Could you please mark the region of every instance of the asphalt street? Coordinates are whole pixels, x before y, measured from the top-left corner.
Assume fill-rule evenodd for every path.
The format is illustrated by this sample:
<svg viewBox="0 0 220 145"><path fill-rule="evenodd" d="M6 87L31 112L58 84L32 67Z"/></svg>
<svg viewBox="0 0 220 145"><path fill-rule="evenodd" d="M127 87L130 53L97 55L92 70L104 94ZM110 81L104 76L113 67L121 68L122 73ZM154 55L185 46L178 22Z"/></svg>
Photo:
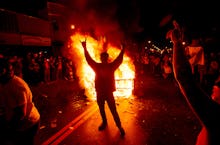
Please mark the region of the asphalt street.
<svg viewBox="0 0 220 145"><path fill-rule="evenodd" d="M36 145L117 145L194 145L196 138L201 126L187 104L180 91L176 83L172 78L167 80L147 74L143 74L134 80L135 82L134 95L128 98L116 98L116 102L121 121L126 133L125 137L121 139L119 131L116 126L107 105L106 107L108 123L108 127L103 131L98 131L98 127L101 122L101 120L96 102L88 99L84 94L83 89L79 87L77 81L71 81L61 80L46 84L41 84L32 88L35 99L36 105L40 111L41 115L41 125L40 130L36 138Z"/></svg>

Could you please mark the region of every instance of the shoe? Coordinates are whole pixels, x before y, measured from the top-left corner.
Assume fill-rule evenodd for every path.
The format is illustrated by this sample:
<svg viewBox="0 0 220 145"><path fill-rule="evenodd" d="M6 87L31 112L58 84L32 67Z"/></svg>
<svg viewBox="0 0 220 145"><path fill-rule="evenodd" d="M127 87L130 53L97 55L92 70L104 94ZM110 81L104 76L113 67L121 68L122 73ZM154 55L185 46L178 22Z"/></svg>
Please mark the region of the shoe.
<svg viewBox="0 0 220 145"><path fill-rule="evenodd" d="M123 128L121 127L119 128L121 137L124 137L125 136L125 132Z"/></svg>
<svg viewBox="0 0 220 145"><path fill-rule="evenodd" d="M99 131L101 131L105 129L107 125L107 123L102 123L98 128Z"/></svg>

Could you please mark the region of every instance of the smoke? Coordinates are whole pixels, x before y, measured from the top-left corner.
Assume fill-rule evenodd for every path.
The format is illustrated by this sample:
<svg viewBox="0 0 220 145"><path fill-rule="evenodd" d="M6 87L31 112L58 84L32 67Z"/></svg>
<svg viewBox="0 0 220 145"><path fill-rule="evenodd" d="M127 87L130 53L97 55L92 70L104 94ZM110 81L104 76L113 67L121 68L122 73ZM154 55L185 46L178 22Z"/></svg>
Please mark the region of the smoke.
<svg viewBox="0 0 220 145"><path fill-rule="evenodd" d="M120 41L124 40L124 35L128 33L136 31L140 31L142 29L138 26L139 16L138 10L133 0L124 1L116 0L73 0L69 2L73 11L73 13L71 17L71 20L76 26L78 28L83 32L88 33L92 36L97 39L101 36L105 36L109 39L108 40L114 43L120 43Z"/></svg>

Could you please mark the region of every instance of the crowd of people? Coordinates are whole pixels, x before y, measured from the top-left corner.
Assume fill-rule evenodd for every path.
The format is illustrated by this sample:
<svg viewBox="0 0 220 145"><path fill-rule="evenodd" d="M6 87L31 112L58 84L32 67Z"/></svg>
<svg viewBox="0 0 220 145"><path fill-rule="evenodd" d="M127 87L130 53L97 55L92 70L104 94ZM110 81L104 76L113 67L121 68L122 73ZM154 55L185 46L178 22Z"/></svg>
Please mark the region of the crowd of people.
<svg viewBox="0 0 220 145"><path fill-rule="evenodd" d="M75 67L72 61L62 56L57 56L49 55L40 51L38 52L30 52L26 53L25 57L20 56L16 55L8 56L3 54L2 53L1 58L7 58L12 63L16 75L22 78L28 83L32 85L35 85L41 83L48 83L57 80L62 79L69 80L73 80L76 78L75 75Z"/></svg>
<svg viewBox="0 0 220 145"><path fill-rule="evenodd" d="M211 94L212 92L212 88L215 82L218 78L220 73L220 52L213 51L211 50L206 50L208 49L212 49L205 46L204 46L202 41L203 40L198 37L194 37L187 43L189 44L183 44L187 58L190 63L192 71L193 74L196 79L197 82L204 88L207 93ZM172 79L174 78L173 73L173 68L172 63L173 59L172 57L173 53L173 49L161 49L161 51L146 49L143 48L141 52L142 53L137 53L137 54L134 58L134 63L136 66L136 74L139 75L149 73L156 77L164 79Z"/></svg>

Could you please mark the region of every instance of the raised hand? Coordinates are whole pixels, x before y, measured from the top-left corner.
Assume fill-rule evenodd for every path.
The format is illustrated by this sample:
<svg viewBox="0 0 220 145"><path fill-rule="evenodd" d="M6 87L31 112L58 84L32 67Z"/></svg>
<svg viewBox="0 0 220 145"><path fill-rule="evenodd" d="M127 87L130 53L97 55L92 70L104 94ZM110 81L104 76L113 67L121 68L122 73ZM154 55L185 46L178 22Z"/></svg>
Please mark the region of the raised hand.
<svg viewBox="0 0 220 145"><path fill-rule="evenodd" d="M166 35L166 38L171 40L173 42L181 41L182 39L182 34L181 29L178 23L176 23L178 22L174 20L173 23L174 28L168 31Z"/></svg>
<svg viewBox="0 0 220 145"><path fill-rule="evenodd" d="M81 41L81 43L84 49L85 48L87 47L86 42L86 37L84 41Z"/></svg>
<svg viewBox="0 0 220 145"><path fill-rule="evenodd" d="M182 37L181 38L181 33L178 29L174 29L173 31L172 29L172 33L170 38L172 42L176 42L181 41Z"/></svg>
<svg viewBox="0 0 220 145"><path fill-rule="evenodd" d="M84 49L85 47L86 49L86 39L85 41L81 41L81 43Z"/></svg>

